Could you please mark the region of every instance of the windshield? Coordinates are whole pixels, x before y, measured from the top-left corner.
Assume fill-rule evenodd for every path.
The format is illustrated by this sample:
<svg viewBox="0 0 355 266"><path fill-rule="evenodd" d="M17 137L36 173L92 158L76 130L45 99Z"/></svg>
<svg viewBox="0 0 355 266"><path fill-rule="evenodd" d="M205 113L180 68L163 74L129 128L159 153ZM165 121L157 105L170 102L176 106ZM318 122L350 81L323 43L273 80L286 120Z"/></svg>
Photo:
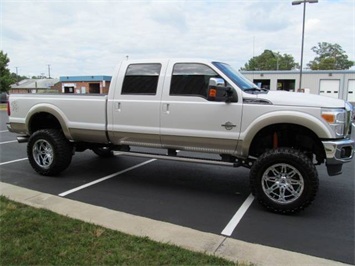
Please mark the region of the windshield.
<svg viewBox="0 0 355 266"><path fill-rule="evenodd" d="M229 65L224 63L216 62L212 62L213 64L214 65L233 81L238 87L244 91L253 91L251 90L261 91L261 89L259 88L253 83L246 78L236 70L234 69Z"/></svg>

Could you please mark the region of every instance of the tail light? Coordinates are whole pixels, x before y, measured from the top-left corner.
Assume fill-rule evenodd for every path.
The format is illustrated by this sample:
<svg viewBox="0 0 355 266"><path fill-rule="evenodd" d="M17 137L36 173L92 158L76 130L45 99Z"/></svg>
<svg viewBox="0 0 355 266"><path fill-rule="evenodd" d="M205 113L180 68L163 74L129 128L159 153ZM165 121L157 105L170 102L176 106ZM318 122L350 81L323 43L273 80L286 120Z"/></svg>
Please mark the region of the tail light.
<svg viewBox="0 0 355 266"><path fill-rule="evenodd" d="M7 104L7 112L8 116L12 116L11 115L10 103L8 99Z"/></svg>

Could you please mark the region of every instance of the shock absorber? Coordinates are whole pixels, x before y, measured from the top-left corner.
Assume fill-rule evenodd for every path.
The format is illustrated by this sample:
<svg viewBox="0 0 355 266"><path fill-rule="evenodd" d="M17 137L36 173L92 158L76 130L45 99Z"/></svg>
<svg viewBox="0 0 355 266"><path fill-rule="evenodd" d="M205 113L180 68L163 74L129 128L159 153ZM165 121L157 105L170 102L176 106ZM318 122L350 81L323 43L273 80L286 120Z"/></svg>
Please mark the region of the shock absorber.
<svg viewBox="0 0 355 266"><path fill-rule="evenodd" d="M275 149L279 147L279 141L277 132L275 131L273 135L273 149Z"/></svg>

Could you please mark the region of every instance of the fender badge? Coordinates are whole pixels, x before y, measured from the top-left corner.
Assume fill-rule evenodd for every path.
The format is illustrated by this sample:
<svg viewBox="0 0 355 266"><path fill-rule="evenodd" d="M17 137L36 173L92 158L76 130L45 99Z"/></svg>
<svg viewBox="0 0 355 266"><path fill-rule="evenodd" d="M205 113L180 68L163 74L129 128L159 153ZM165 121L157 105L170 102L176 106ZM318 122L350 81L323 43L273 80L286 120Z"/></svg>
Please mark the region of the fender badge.
<svg viewBox="0 0 355 266"><path fill-rule="evenodd" d="M237 126L231 122L227 121L229 122L225 122L227 123L220 125L224 127L225 127L226 130L231 130L235 127Z"/></svg>

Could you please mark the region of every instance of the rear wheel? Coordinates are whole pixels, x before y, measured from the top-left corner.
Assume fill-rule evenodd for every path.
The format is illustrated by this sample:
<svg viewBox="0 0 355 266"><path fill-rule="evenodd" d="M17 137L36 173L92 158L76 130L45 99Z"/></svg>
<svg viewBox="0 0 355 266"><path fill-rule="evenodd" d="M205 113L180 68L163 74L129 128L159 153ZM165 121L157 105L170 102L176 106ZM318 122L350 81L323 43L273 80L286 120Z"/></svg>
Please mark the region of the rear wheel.
<svg viewBox="0 0 355 266"><path fill-rule="evenodd" d="M267 152L260 156L251 168L250 175L251 190L260 203L269 210L280 213L292 213L300 211L312 203L317 193L319 181L316 169L311 160L303 153L297 150L290 148L278 148Z"/></svg>
<svg viewBox="0 0 355 266"><path fill-rule="evenodd" d="M39 174L48 176L57 175L68 167L71 162L72 156L72 146L61 131L53 129L45 129L35 132L30 138L27 147L27 153L29 161L31 165Z"/></svg>

